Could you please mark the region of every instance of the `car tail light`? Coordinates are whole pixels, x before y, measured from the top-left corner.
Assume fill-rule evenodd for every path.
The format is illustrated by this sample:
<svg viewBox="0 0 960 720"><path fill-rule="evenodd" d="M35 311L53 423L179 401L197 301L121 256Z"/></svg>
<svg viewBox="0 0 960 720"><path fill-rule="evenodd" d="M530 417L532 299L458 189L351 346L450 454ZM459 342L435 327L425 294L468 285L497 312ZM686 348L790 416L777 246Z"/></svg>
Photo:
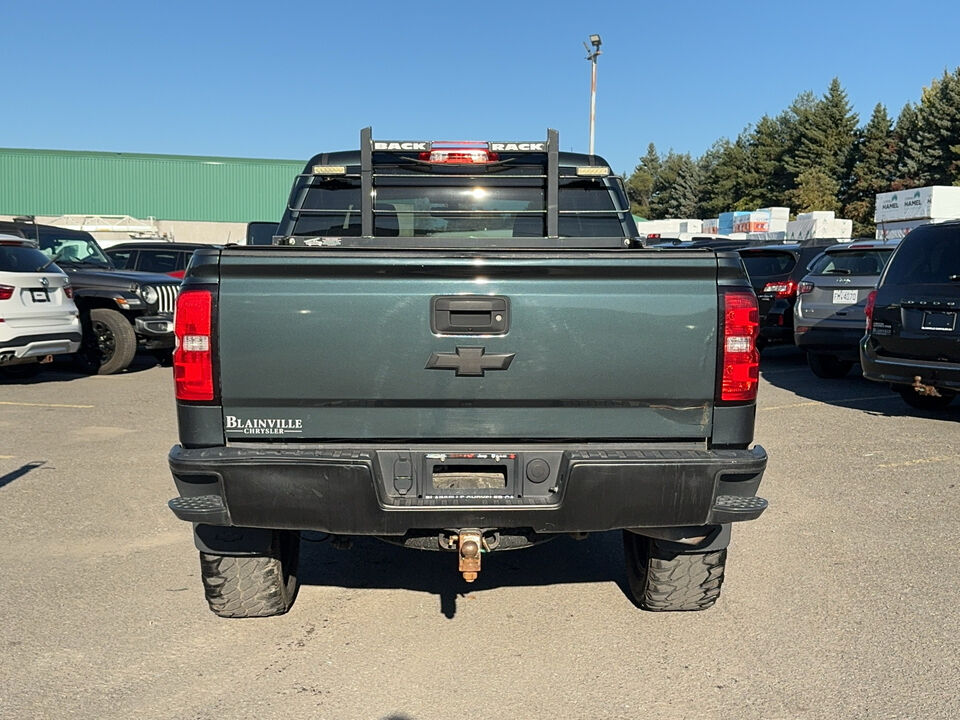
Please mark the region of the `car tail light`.
<svg viewBox="0 0 960 720"><path fill-rule="evenodd" d="M176 400L195 401L213 401L214 395L212 333L212 317L213 299L211 290L194 289L181 291L177 299L174 326L176 345L174 353L174 370Z"/></svg>
<svg viewBox="0 0 960 720"><path fill-rule="evenodd" d="M793 280L788 281L770 282L765 284L762 293L775 293L776 298L782 298L791 297L795 295L797 291L797 285Z"/></svg>
<svg viewBox="0 0 960 720"><path fill-rule="evenodd" d="M756 339L759 328L759 316L757 298L751 290L731 290L722 294L721 336L722 340L718 384L719 402L750 402L756 399L759 380L759 355L756 349Z"/></svg>
<svg viewBox="0 0 960 720"><path fill-rule="evenodd" d="M0 285L0 300L7 300L11 298L15 289L13 286L4 285Z"/></svg>
<svg viewBox="0 0 960 720"><path fill-rule="evenodd" d="M874 288L868 295L864 311L866 319L866 331L868 332L872 330L873 324L873 318L875 307L877 292Z"/></svg>
<svg viewBox="0 0 960 720"><path fill-rule="evenodd" d="M64 295L69 299L73 299L74 295L74 290L70 284L64 284L63 289Z"/></svg>
<svg viewBox="0 0 960 720"><path fill-rule="evenodd" d="M803 281L798 284L797 289L798 295L806 294L812 292L815 287L814 283L807 281Z"/></svg>

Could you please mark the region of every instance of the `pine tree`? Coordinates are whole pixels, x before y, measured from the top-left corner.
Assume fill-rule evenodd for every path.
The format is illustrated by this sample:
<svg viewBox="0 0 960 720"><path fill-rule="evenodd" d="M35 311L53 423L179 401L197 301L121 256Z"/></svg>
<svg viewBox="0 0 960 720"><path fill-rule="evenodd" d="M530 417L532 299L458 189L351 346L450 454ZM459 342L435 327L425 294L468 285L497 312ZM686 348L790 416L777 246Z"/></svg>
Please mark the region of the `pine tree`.
<svg viewBox="0 0 960 720"><path fill-rule="evenodd" d="M917 108L911 103L907 103L902 109L893 130L893 139L897 154L894 176L891 186L893 190L907 189L920 186L921 182L919 139L919 116Z"/></svg>
<svg viewBox="0 0 960 720"><path fill-rule="evenodd" d="M783 117L771 118L765 115L761 119L750 135L747 141L747 157L743 175L741 193L736 205L738 209L753 209L758 207L776 205L783 200L788 180L783 163L788 131Z"/></svg>
<svg viewBox="0 0 960 720"><path fill-rule="evenodd" d="M678 154L671 150L663 160L661 169L654 187L650 205L652 218L692 218L697 211L700 186L700 178L698 168L689 154Z"/></svg>
<svg viewBox="0 0 960 720"><path fill-rule="evenodd" d="M829 187L836 187L836 194L841 191L849 174L852 157L851 153L856 137L858 117L852 110L838 78L834 78L824 96L812 106L805 104L795 111L796 121L792 128L794 145L792 154L785 158L786 167L793 175L793 190L787 193L794 204L802 207ZM838 199L835 194L829 208L825 206L812 209L832 209L838 207Z"/></svg>
<svg viewBox="0 0 960 720"><path fill-rule="evenodd" d="M875 229L873 218L876 194L890 190L896 169L897 155L890 119L884 106L878 102L868 123L858 134L858 139L853 151L854 160L845 199L843 215L854 221L854 236L874 236Z"/></svg>
<svg viewBox="0 0 960 720"><path fill-rule="evenodd" d="M839 211L840 207L837 197L840 190L839 182L821 169L814 167L810 167L799 174L796 180L797 186L791 193L792 198L798 213L820 210L828 210Z"/></svg>
<svg viewBox="0 0 960 720"><path fill-rule="evenodd" d="M748 152L745 137L743 133L734 143L724 138L716 142L699 161L702 177L699 208L696 216L704 218L716 217L720 213L733 209L741 197L743 188L742 183L746 170Z"/></svg>
<svg viewBox="0 0 960 720"><path fill-rule="evenodd" d="M941 78L933 80L929 88L924 88L918 110L918 131L917 140L914 144L914 157L919 167L919 177L923 184L952 184L960 178L960 152L956 149L960 139L960 67L952 74L945 71Z"/></svg>
<svg viewBox="0 0 960 720"><path fill-rule="evenodd" d="M634 171L625 183L626 191L631 204L631 212L646 218L651 216L650 202L654 187L661 170L661 160L654 143L650 143L646 153L640 160Z"/></svg>

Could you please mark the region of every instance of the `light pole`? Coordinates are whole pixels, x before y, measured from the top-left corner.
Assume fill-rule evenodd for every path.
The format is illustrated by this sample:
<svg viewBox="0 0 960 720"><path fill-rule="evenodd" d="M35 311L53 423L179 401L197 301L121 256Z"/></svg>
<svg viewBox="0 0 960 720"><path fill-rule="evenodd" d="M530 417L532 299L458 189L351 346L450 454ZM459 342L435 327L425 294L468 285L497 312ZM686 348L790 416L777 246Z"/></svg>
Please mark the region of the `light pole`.
<svg viewBox="0 0 960 720"><path fill-rule="evenodd" d="M596 93L597 67L597 58L602 53L600 49L601 43L601 37L597 34L591 34L589 39L593 49L584 42L584 46L588 54L586 59L591 62L591 84L590 107L589 130L589 154L594 154L595 125Z"/></svg>

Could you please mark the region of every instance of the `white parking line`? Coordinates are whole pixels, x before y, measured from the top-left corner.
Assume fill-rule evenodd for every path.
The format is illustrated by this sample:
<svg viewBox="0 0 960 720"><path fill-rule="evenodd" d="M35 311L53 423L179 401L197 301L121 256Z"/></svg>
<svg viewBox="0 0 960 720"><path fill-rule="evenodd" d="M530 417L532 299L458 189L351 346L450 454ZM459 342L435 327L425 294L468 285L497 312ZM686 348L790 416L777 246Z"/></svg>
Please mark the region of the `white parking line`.
<svg viewBox="0 0 960 720"><path fill-rule="evenodd" d="M31 407L64 408L88 409L96 407L92 405L57 404L47 403L33 403L6 401L0 401L0 405Z"/></svg>
<svg viewBox="0 0 960 720"><path fill-rule="evenodd" d="M877 469L883 469L898 468L944 462L948 462L960 460L960 454L955 454L951 455L937 456L896 463L881 464L877 465Z"/></svg>
<svg viewBox="0 0 960 720"><path fill-rule="evenodd" d="M789 409L827 404L835 404L883 399L891 399L896 396L889 394L881 395L845 398L827 401L808 401L784 405L758 408L762 411L767 411Z"/></svg>

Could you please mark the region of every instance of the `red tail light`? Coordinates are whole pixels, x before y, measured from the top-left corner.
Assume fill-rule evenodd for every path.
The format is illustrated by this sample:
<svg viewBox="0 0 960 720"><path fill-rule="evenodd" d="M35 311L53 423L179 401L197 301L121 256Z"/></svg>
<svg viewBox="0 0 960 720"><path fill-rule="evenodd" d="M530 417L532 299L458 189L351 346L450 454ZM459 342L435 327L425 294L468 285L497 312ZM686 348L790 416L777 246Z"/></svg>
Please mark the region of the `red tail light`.
<svg viewBox="0 0 960 720"><path fill-rule="evenodd" d="M719 390L719 401L724 402L750 402L756 399L759 380L759 355L756 349L756 339L759 328L759 316L757 300L753 292L744 290L726 291L722 296L723 312L721 317L722 345L720 355Z"/></svg>
<svg viewBox="0 0 960 720"><path fill-rule="evenodd" d="M213 299L211 290L196 289L182 291L177 298L175 317L176 348L174 354L174 375L176 399L188 401L210 401L214 400L213 357L211 332Z"/></svg>
<svg viewBox="0 0 960 720"><path fill-rule="evenodd" d="M419 160L439 164L485 164L499 161L499 154L487 150L487 143L467 141L461 142L446 141L432 143L431 151L419 153Z"/></svg>
<svg viewBox="0 0 960 720"><path fill-rule="evenodd" d="M70 284L63 285L63 291L66 297L73 300L74 294L74 290Z"/></svg>
<svg viewBox="0 0 960 720"><path fill-rule="evenodd" d="M873 318L875 307L877 292L877 290L872 290L868 295L865 306L866 330L868 332L872 330L873 322Z"/></svg>
<svg viewBox="0 0 960 720"><path fill-rule="evenodd" d="M7 300L11 298L15 289L13 286L4 285L0 285L0 300Z"/></svg>
<svg viewBox="0 0 960 720"><path fill-rule="evenodd" d="M773 282L766 283L762 291L764 294L769 293L775 293L776 298L782 298L791 297L797 293L797 283L791 280L787 281Z"/></svg>
<svg viewBox="0 0 960 720"><path fill-rule="evenodd" d="M809 293L813 291L815 287L814 283L807 281L803 281L798 284L797 290L797 294L800 295Z"/></svg>

